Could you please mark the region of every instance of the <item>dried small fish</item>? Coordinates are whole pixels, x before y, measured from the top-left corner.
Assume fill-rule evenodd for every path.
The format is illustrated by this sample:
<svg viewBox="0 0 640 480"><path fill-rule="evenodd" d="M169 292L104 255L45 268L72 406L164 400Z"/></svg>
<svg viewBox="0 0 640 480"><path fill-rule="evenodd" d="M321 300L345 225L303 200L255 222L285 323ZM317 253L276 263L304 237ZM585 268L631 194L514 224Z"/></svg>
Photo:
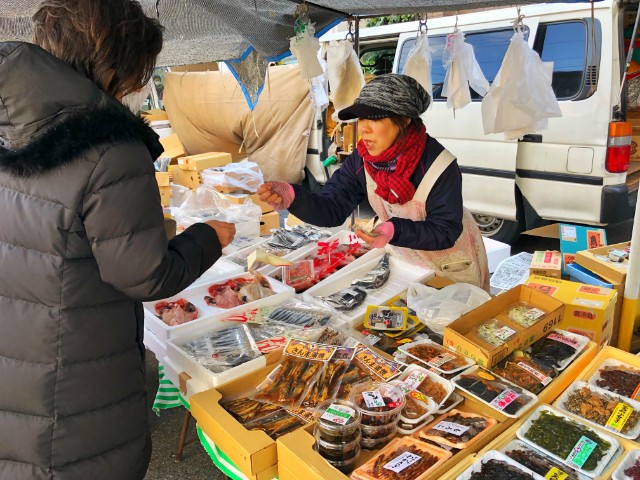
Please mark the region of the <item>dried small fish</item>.
<svg viewBox="0 0 640 480"><path fill-rule="evenodd" d="M385 253L375 268L368 273L363 277L352 282L352 287L360 287L366 290L374 290L383 286L389 279L391 271L389 258L389 254Z"/></svg>
<svg viewBox="0 0 640 480"><path fill-rule="evenodd" d="M569 394L563 405L568 411L574 414L598 424L605 427L620 404L620 400L609 395L599 393L594 391L586 385L581 388L575 390ZM631 432L636 426L640 420L640 413L632 409L630 416L622 426L621 432L624 434Z"/></svg>

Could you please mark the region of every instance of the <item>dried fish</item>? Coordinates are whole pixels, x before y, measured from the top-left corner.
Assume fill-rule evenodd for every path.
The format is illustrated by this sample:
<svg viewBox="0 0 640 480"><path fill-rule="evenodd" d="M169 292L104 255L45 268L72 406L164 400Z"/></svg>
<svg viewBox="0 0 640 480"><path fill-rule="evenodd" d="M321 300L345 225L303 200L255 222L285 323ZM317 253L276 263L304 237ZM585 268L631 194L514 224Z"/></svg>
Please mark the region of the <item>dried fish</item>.
<svg viewBox="0 0 640 480"><path fill-rule="evenodd" d="M375 461L367 463L357 470L364 474L380 480L410 480L419 477L426 472L441 458L413 444L407 445L403 444L397 448L377 457ZM409 463L403 468L389 469L388 465L395 460L404 455L406 457L407 455L414 460L414 463Z"/></svg>
<svg viewBox="0 0 640 480"><path fill-rule="evenodd" d="M363 277L352 282L352 287L359 287L368 290L374 290L380 288L388 281L391 272L389 254L385 253L380 260L374 269L372 270Z"/></svg>
<svg viewBox="0 0 640 480"><path fill-rule="evenodd" d="M273 413L283 409L282 407L275 405L256 401L246 397L223 403L220 405L241 423L244 424Z"/></svg>
<svg viewBox="0 0 640 480"><path fill-rule="evenodd" d="M271 415L256 420L244 426L250 430L262 430L273 439L275 440L281 436L307 424L302 420L284 410L281 410Z"/></svg>

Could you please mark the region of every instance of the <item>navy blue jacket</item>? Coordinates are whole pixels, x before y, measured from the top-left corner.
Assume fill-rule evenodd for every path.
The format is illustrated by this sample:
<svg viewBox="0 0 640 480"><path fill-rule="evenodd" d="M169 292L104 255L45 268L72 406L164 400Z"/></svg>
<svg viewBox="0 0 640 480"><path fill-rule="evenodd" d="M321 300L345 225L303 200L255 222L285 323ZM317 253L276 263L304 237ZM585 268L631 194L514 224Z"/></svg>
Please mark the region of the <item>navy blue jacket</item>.
<svg viewBox="0 0 640 480"><path fill-rule="evenodd" d="M451 248L462 232L463 203L462 196L462 178L458 164L454 161L442 174L433 187L426 201L427 218L419 223L407 219L391 218L395 231L391 245L419 250L440 250ZM318 194L314 194L300 185L294 185L295 198L288 211L305 222L322 227L333 227L342 225L355 208L366 198L366 177L362 158L354 151L339 168ZM429 168L444 148L436 139L429 137L424 153L411 178L412 185L417 188Z"/></svg>

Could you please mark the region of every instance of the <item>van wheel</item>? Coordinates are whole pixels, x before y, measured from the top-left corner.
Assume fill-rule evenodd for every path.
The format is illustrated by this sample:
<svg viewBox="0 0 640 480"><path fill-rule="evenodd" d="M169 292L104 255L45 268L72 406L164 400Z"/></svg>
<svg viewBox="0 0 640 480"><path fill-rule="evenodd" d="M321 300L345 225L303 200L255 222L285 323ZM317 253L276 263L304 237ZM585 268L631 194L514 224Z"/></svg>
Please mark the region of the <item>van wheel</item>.
<svg viewBox="0 0 640 480"><path fill-rule="evenodd" d="M500 242L511 244L517 240L524 229L520 221L511 221L496 217L479 214L472 214L483 236L487 237Z"/></svg>

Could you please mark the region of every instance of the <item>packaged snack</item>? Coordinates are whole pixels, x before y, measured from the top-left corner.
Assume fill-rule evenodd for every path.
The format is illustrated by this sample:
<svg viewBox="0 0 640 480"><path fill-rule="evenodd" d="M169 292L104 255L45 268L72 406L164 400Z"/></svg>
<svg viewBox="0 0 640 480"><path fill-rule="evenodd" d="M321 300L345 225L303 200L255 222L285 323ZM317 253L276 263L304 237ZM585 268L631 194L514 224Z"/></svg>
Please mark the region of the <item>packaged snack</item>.
<svg viewBox="0 0 640 480"><path fill-rule="evenodd" d="M316 419L317 423L316 432L316 438L319 437L328 442L336 444L352 442L359 433L360 425L360 414L356 406L352 402L345 400L330 400L319 405L316 412Z"/></svg>
<svg viewBox="0 0 640 480"><path fill-rule="evenodd" d="M529 349L531 358L551 368L562 371L579 355L582 350L589 342L588 338L574 333L562 330L554 330L550 334L534 343Z"/></svg>
<svg viewBox="0 0 640 480"><path fill-rule="evenodd" d="M362 425L375 426L380 426L392 423L396 423L405 404L404 393L401 389L388 383L376 382L368 382L363 384L357 385L351 390L350 401L354 403L360 412Z"/></svg>
<svg viewBox="0 0 640 480"><path fill-rule="evenodd" d="M243 397L238 399L222 403L221 406L242 424L248 423L256 419L272 414L277 411L282 410L282 407L276 405L259 402L246 397Z"/></svg>
<svg viewBox="0 0 640 480"><path fill-rule="evenodd" d="M388 281L391 272L390 259L389 253L385 253L375 267L367 274L363 277L352 282L352 286L366 290L374 290L380 288Z"/></svg>
<svg viewBox="0 0 640 480"><path fill-rule="evenodd" d="M556 461L536 450L520 440L512 440L506 447L502 448L502 452L507 456L518 463L528 468L534 472L548 479L555 474L557 478L561 478L565 480L588 480L589 478Z"/></svg>
<svg viewBox="0 0 640 480"><path fill-rule="evenodd" d="M613 359L606 359L600 366L597 372L590 378L588 383L618 394L634 400L640 400L640 370L632 366Z"/></svg>
<svg viewBox="0 0 640 480"><path fill-rule="evenodd" d="M348 398L353 387L361 383L370 381L383 382L391 380L400 374L401 368L401 364L387 360L374 352L368 348L362 346L357 349L355 356L343 377L337 397L342 399Z"/></svg>
<svg viewBox="0 0 640 480"><path fill-rule="evenodd" d="M281 362L257 388L258 392L251 398L259 401L290 408L298 408L336 350L334 347L291 339L287 344Z"/></svg>
<svg viewBox="0 0 640 480"><path fill-rule="evenodd" d="M399 350L425 363L428 367L433 368L439 372L447 374L457 373L474 365L473 361L461 355L454 352L449 349L430 340L420 340L408 344L402 345Z"/></svg>
<svg viewBox="0 0 640 480"><path fill-rule="evenodd" d="M460 449L466 448L481 438L486 434L489 428L497 423L495 419L472 413L459 411L454 409L440 417L419 432L420 438L430 440L445 445Z"/></svg>
<svg viewBox="0 0 640 480"><path fill-rule="evenodd" d="M407 320L407 325L405 329L397 332L391 331L385 331L384 335L395 339L398 341L405 339L413 339L420 332L426 328L426 325L421 322L417 317L411 315L409 309L407 309L409 313Z"/></svg>
<svg viewBox="0 0 640 480"><path fill-rule="evenodd" d="M364 321L364 327L376 330L385 330L400 331L405 329L407 325L408 309L400 307L394 307L374 306L370 305L366 311Z"/></svg>
<svg viewBox="0 0 640 480"><path fill-rule="evenodd" d="M541 391L556 377L557 373L553 368L536 361L524 352L520 351L515 351L508 357L492 368L492 372L509 381L531 392L536 394Z"/></svg>
<svg viewBox="0 0 640 480"><path fill-rule="evenodd" d="M492 408L508 416L515 418L520 416L537 402L536 396L505 380L501 380L496 377L486 370L476 366L471 369L460 374L452 380L455 385Z"/></svg>
<svg viewBox="0 0 640 480"><path fill-rule="evenodd" d="M640 450L635 450L628 451L612 475L613 480L640 480Z"/></svg>
<svg viewBox="0 0 640 480"><path fill-rule="evenodd" d="M613 437L600 432L577 421L550 407L542 405L535 411L517 431L518 438L574 469L592 477L601 475L618 448L619 444Z"/></svg>
<svg viewBox="0 0 640 480"><path fill-rule="evenodd" d="M248 430L262 430L274 440L298 428L302 427L307 424L299 417L290 413L285 410L281 410L268 416L257 419L245 425Z"/></svg>
<svg viewBox="0 0 640 480"><path fill-rule="evenodd" d="M509 320L523 327L527 328L538 322L546 313L546 312L536 307L534 307L524 302L517 302L506 309L506 315Z"/></svg>
<svg viewBox="0 0 640 480"><path fill-rule="evenodd" d="M492 450L487 452L459 476L457 480L539 480L536 474L527 468L515 462L511 459L498 451Z"/></svg>
<svg viewBox="0 0 640 480"><path fill-rule="evenodd" d="M303 408L314 408L319 404L335 397L338 392L343 377L355 354L356 348L340 347L336 347L333 356L327 362L320 375L307 394L302 403Z"/></svg>
<svg viewBox="0 0 640 480"><path fill-rule="evenodd" d="M332 294L326 297L321 297L321 299L326 305L339 311L350 311L361 305L364 301L368 293L364 289L357 287L350 287Z"/></svg>
<svg viewBox="0 0 640 480"><path fill-rule="evenodd" d="M402 374L399 378L405 385L402 389L410 391L417 391L431 398L439 408L447 398L453 393L454 388L451 382L424 368L417 365L410 365Z"/></svg>
<svg viewBox="0 0 640 480"><path fill-rule="evenodd" d="M634 440L640 433L640 403L581 381L576 381L562 394L557 403L558 408L582 418L600 427L626 438Z"/></svg>
<svg viewBox="0 0 640 480"><path fill-rule="evenodd" d="M350 338L350 334L345 330L334 325L327 325L324 329L321 335L317 340L317 343L340 346L347 346L346 343Z"/></svg>
<svg viewBox="0 0 640 480"><path fill-rule="evenodd" d="M419 480L425 478L429 472L451 457L451 452L432 446L413 438L407 437L398 439L390 444L370 460L355 471L357 478L367 479L410 480Z"/></svg>
<svg viewBox="0 0 640 480"><path fill-rule="evenodd" d="M476 333L479 338L493 347L499 347L506 343L509 339L515 335L517 331L499 320L493 319L477 327Z"/></svg>

